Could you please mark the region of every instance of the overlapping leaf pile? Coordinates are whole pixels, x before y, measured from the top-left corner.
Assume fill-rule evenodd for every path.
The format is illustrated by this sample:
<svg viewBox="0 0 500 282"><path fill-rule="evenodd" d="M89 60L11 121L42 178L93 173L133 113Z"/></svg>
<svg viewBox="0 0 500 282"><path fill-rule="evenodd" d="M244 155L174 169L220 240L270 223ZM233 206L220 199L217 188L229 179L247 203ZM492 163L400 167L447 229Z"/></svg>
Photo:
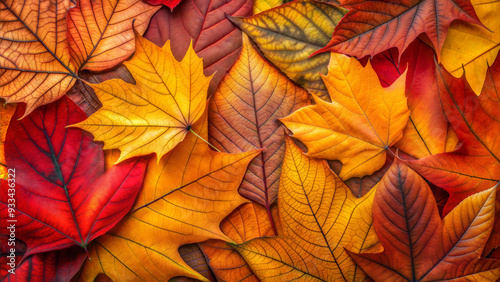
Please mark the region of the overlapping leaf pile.
<svg viewBox="0 0 500 282"><path fill-rule="evenodd" d="M500 1L471 0L354 1L284 0L0 0L0 245L0 275L4 281L184 281L188 279L207 281L428 281L444 280L493 281L500 278L500 204L496 188L500 179L500 39Z"/></svg>

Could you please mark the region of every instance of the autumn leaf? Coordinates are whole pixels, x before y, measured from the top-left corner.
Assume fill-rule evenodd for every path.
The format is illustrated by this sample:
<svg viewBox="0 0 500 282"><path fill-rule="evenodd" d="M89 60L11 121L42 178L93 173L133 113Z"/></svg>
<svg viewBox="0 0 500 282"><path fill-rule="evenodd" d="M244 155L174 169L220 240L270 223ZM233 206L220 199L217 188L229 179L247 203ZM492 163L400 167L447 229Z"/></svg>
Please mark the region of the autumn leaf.
<svg viewBox="0 0 500 282"><path fill-rule="evenodd" d="M293 136L306 145L308 149L308 156L333 160L338 159L344 164L339 175L342 179L348 179L352 177L361 177L373 173L384 165L386 158L386 150L401 138L405 126L408 120L409 112L404 92L405 88L405 73L389 87L383 89L369 62L364 69L356 59L332 53L327 76L322 76L331 96L332 103L328 103L315 97L316 104L302 108L291 115L280 120L293 132Z"/></svg>
<svg viewBox="0 0 500 282"><path fill-rule="evenodd" d="M268 217L266 208L256 203L248 203L239 207L225 219L221 224L221 230L236 243L240 244L255 238L275 235L271 221ZM199 244L207 259L209 264L219 280L226 281L259 281L249 266L240 254L228 244L220 240L210 240Z"/></svg>
<svg viewBox="0 0 500 282"><path fill-rule="evenodd" d="M143 34L147 28L150 20L154 13L159 10L161 6L152 6L147 4L141 0L78 0L75 8L69 9L68 20L68 40L74 65L79 66L79 72L84 69L95 71L100 71L111 68L120 63L132 55L135 49L134 33L132 25L138 33Z"/></svg>
<svg viewBox="0 0 500 282"><path fill-rule="evenodd" d="M264 12L249 18L230 18L233 22L241 28L259 47L267 59L287 75L291 79L311 92L324 99L329 99L326 88L321 78L320 73L326 74L328 70L327 66L330 59L329 53L311 57L309 56L327 44L331 37L335 27L345 13L345 9L325 3L312 0L298 0Z"/></svg>
<svg viewBox="0 0 500 282"><path fill-rule="evenodd" d="M194 123L201 117L206 106L206 95L210 78L203 75L202 61L190 46L182 62L178 62L171 54L169 41L161 49L136 33L136 51L134 56L131 60L124 63L136 81L135 85L114 79L92 86L103 105L99 110L84 121L74 125L93 134L95 140L104 141L104 149L116 148L122 151L117 163L132 157L156 153L159 159L175 147L178 143L182 141Z"/></svg>
<svg viewBox="0 0 500 282"><path fill-rule="evenodd" d="M371 247L375 248L378 241L371 226L373 190L363 197L359 199L352 195L349 189L328 167L325 161L308 157L287 137L285 155L280 184L278 203L279 213L283 229L280 236L258 238L235 247L243 256L261 280L266 281L288 281L296 279L327 281L342 280L350 281L367 279L365 275L348 256L345 248L355 252L359 252Z"/></svg>
<svg viewBox="0 0 500 282"><path fill-rule="evenodd" d="M268 211L268 216L272 221L270 207L276 200L284 150L284 138L285 132L278 119L286 116L301 107L309 104L309 97L306 91L297 86L284 75L261 57L252 47L248 37L244 36L240 56L228 73L221 82L211 100L209 108L209 128L210 142L223 151L237 153L258 149L263 149L257 158L250 163L249 168L240 188L240 194L266 207Z"/></svg>
<svg viewBox="0 0 500 282"><path fill-rule="evenodd" d="M24 258L30 255L76 245L86 248L89 242L111 229L130 209L141 186L146 164L145 160L132 160L116 166L105 172L102 150L102 146L91 141L91 137L78 129L65 128L68 124L83 120L86 116L67 98L62 98L56 102L39 108L22 120L18 120L24 110L22 106L18 107L9 127L5 143L6 158L7 166L15 176L9 177L8 185L2 186L0 204L2 222L15 215L16 225L16 237L29 245ZM11 198L17 199L14 212L8 206ZM14 182L15 196L10 192Z"/></svg>
<svg viewBox="0 0 500 282"><path fill-rule="evenodd" d="M208 90L209 96L214 92L219 82L238 57L241 46L241 31L228 20L226 16L251 16L253 0L183 0L173 13L165 7L158 11L151 21L150 25L144 37L161 47L166 41L170 40L173 55L178 61L183 57L191 43L196 54L203 59L204 72L206 76L214 75Z"/></svg>
<svg viewBox="0 0 500 282"><path fill-rule="evenodd" d="M498 108L500 104L497 93L500 85L500 58L495 61L488 72L489 78L480 96L476 96L468 84L464 76L458 79L454 77L445 70L437 66L436 72L439 94L445 115L450 122L462 145L457 151L430 156L416 161L407 161L408 164L426 179L450 193L450 197L444 210L445 214L468 196L494 186L500 179L500 144L496 141L500 127Z"/></svg>
<svg viewBox="0 0 500 282"><path fill-rule="evenodd" d="M376 189L373 207L373 223L377 234L385 250L381 253L359 254L348 252L356 262L370 277L382 281L427 281L448 280L461 278L470 281L494 281L500 277L500 261L483 259L479 259L481 252L493 226L495 206L495 188L474 195L466 199L441 221L432 192L425 180L401 162L396 159L392 166L378 185Z"/></svg>
<svg viewBox="0 0 500 282"><path fill-rule="evenodd" d="M438 93L435 71L434 53L432 49L420 40L415 40L405 51L398 62L399 57L395 48L389 50L377 55L370 61L374 69L381 80L381 84L385 87L391 85L407 68L406 85L406 95L408 99L408 107L411 112L407 125L403 132L403 136L394 146L408 154L416 158L422 158L430 155L435 154L453 151L458 141L456 135L446 119L441 106Z"/></svg>
<svg viewBox="0 0 500 282"><path fill-rule="evenodd" d="M239 195L237 191L249 163L259 152L255 151L238 154L217 153L209 149L208 145L191 131L182 142L158 162L154 158L150 161L144 184L132 210L117 227L98 239L88 253L92 259L85 262L82 273L79 279L85 281L92 280L100 273L104 273L114 281L127 280L165 281L176 276L184 276L206 281L206 279L188 266L181 258L177 249L184 244L200 242L209 239L230 240L220 229L220 222L237 207L247 201ZM193 126L193 131L203 138L207 140L207 119L206 115Z"/></svg>
<svg viewBox="0 0 500 282"><path fill-rule="evenodd" d="M394 2L382 0L373 1L345 0L340 0L342 7L349 9L349 11L338 24L331 40L324 48L316 52L337 52L361 58L374 55L394 47L402 54L409 45L413 41L420 35L425 33L434 46L439 57L445 40L448 29L452 21L457 20L466 21L477 24L481 24L469 0L408 0L400 2Z"/></svg>
<svg viewBox="0 0 500 282"><path fill-rule="evenodd" d="M480 94L485 80L488 67L492 65L500 49L500 21L497 13L500 9L500 1L494 1L471 0L475 10L480 20L489 30L477 25L465 22L459 21L452 23L442 49L441 56L441 63L452 75L458 78L462 76L465 69L465 75L470 86L476 94Z"/></svg>
<svg viewBox="0 0 500 282"><path fill-rule="evenodd" d="M67 14L70 4L69 0L42 1L34 0L1 0L0 5L0 55L0 98L4 98L7 103L23 102L27 104L26 111L23 117L32 112L36 107L53 102L63 96L72 86L76 82L77 76L76 72L77 68L71 60L68 43L65 39L67 30L66 23Z"/></svg>
<svg viewBox="0 0 500 282"><path fill-rule="evenodd" d="M179 247L179 253L184 261L192 268L200 274L210 281L217 281L210 267L204 254L198 245L199 244L189 244ZM193 279L181 276L179 279L171 279L170 281L174 280L175 281L179 280L184 279L188 281Z"/></svg>
<svg viewBox="0 0 500 282"><path fill-rule="evenodd" d="M83 249L76 247L72 247L67 249L56 251L42 253L31 256L20 263L22 255L16 256L15 271L13 275L7 271L12 268L7 264L10 263L10 252L7 239L4 237L0 239L2 246L5 246L8 251L4 254L3 249L0 255L0 277L4 282L27 281L70 281L72 277L76 274L86 258L86 254ZM11 247L15 247L16 253L21 251L20 244ZM18 240L16 243L20 243Z"/></svg>
<svg viewBox="0 0 500 282"><path fill-rule="evenodd" d="M253 6L253 14L255 15L261 12L268 10L272 8L277 7L283 4L283 0L255 0Z"/></svg>

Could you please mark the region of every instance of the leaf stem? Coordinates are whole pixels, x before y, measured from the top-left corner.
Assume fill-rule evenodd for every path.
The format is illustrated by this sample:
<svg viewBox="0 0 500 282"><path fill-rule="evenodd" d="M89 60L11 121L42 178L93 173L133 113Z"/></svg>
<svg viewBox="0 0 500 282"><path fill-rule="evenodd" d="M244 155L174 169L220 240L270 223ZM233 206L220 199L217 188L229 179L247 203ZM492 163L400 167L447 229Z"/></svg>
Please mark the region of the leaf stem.
<svg viewBox="0 0 500 282"><path fill-rule="evenodd" d="M7 165L3 163L0 162L0 166L8 167L7 166Z"/></svg>
<svg viewBox="0 0 500 282"><path fill-rule="evenodd" d="M193 131L191 127L189 130L189 131L193 133L196 136L202 140L207 144L212 147L212 148L218 152L222 152L221 151L210 143L205 139Z"/></svg>

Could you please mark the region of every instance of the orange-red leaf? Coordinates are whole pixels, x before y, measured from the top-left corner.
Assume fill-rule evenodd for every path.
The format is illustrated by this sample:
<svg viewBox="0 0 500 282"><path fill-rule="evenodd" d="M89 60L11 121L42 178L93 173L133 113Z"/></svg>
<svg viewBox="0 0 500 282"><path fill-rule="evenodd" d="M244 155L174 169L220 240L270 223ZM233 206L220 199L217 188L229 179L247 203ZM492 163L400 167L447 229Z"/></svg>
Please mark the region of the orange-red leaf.
<svg viewBox="0 0 500 282"><path fill-rule="evenodd" d="M493 226L495 207L495 188L473 195L464 201L441 221L432 192L425 180L401 162L396 159L392 166L377 187L373 206L374 226L384 250L382 253L370 254L359 254L349 253L352 257L370 277L382 281L431 281L461 278L467 278L473 281L481 281L485 279L491 281L500 278L500 261L488 260L479 258Z"/></svg>
<svg viewBox="0 0 500 282"><path fill-rule="evenodd" d="M240 189L241 194L264 206L268 209L270 218L270 206L276 200L284 150L284 136L285 132L278 119L286 116L301 107L309 104L308 92L294 84L294 83L260 56L251 45L250 40L244 35L241 55L221 82L214 95L209 107L209 127L210 141L217 147L224 151L236 153L257 149L264 149L257 158L252 161Z"/></svg>
<svg viewBox="0 0 500 282"><path fill-rule="evenodd" d="M361 58L374 55L394 47L402 54L412 41L416 39L420 34L425 33L429 38L439 54L444 43L449 25L456 19L481 24L469 0L405 0L396 2L385 0L368 1L360 0L341 0L341 5L350 10L337 26L330 43L318 52L338 52Z"/></svg>
<svg viewBox="0 0 500 282"><path fill-rule="evenodd" d="M85 69L95 71L99 71L110 68L125 60L134 52L135 48L134 32L131 26L134 26L135 30L142 35L147 28L150 20L154 13L159 10L161 6L155 6L149 5L141 0L78 0L76 6L69 11L68 18L68 40L74 65L79 66L79 71Z"/></svg>
<svg viewBox="0 0 500 282"><path fill-rule="evenodd" d="M428 180L449 192L450 197L444 212L448 212L462 200L468 196L493 186L500 180L500 142L497 141L500 130L500 115L498 111L500 104L497 94L500 89L500 56L488 71L488 80L483 89L482 94L478 97L469 86L464 76L456 78L439 66L436 73L440 99L445 113L459 139L463 143L460 149L451 153L447 153L430 156L416 161L411 161L407 163Z"/></svg>
<svg viewBox="0 0 500 282"><path fill-rule="evenodd" d="M386 150L401 138L410 113L407 107L407 100L404 94L405 88L405 74L389 87L383 88L370 64L363 68L357 60L343 55L332 53L329 68L328 75L323 77L333 103L328 103L317 98L315 105L305 107L280 120L293 132L293 136L306 145L308 149L308 155L313 157L339 160L344 164L339 175L343 180L353 177L360 177L371 174L379 169L384 165L386 158Z"/></svg>
<svg viewBox="0 0 500 282"><path fill-rule="evenodd" d="M398 51L394 48L375 56L371 61L372 66L377 73L384 87L389 86L408 68L406 80L406 95L408 99L408 107L411 112L407 125L403 132L403 136L394 146L400 149L406 153L416 158L422 158L431 155L454 150L458 140L447 120L440 104L435 73L434 52L431 48L420 40L415 40L402 55L398 64Z"/></svg>

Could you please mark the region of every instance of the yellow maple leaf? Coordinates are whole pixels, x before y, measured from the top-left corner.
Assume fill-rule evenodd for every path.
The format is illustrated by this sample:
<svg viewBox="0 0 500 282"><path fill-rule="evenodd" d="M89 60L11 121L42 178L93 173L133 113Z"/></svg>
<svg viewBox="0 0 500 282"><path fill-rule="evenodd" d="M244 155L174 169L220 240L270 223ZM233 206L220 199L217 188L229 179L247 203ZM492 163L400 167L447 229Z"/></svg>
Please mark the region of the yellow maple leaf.
<svg viewBox="0 0 500 282"><path fill-rule="evenodd" d="M177 61L172 54L169 41L161 48L152 43L136 33L136 52L132 60L124 63L134 77L136 84L129 84L121 80L113 79L91 86L104 106L84 121L74 125L93 134L95 140L104 141L104 149L119 149L121 153L118 162L137 156L156 153L159 159L171 150L182 141L191 127L203 114L206 104L206 95L211 77L204 77L202 59L198 58L191 45L181 63Z"/></svg>
<svg viewBox="0 0 500 282"><path fill-rule="evenodd" d="M197 136L207 139L208 133L208 121L206 113L193 127L193 131L187 135L185 140L171 151L158 162L153 158L148 165L143 186L132 209L117 226L105 235L98 238L89 250L90 260L86 260L79 278L80 281L93 281L101 272L107 275L114 281L167 281L174 276L185 276L206 281L204 277L195 271L183 261L178 251L181 245L203 241L209 239L231 240L220 229L220 222L237 207L249 201L239 195L238 188L245 174L248 164L260 151L256 150L238 154L221 153L210 150L208 145Z"/></svg>
<svg viewBox="0 0 500 282"><path fill-rule="evenodd" d="M478 96L481 93L486 76L488 67L492 65L500 49L500 19L498 15L500 8L500 1L496 0L492 1L486 0L472 0L471 2L480 20L489 30L477 25L471 23L460 21L453 22L450 27L441 53L441 62L445 68L454 76L458 78L462 76L465 69L465 76L471 87Z"/></svg>
<svg viewBox="0 0 500 282"><path fill-rule="evenodd" d="M402 75L389 87L385 88L381 86L377 76L369 62L364 69L357 60L343 55L332 53L327 76L322 76L332 100L331 104L315 97L316 104L302 108L289 116L280 120L293 132L295 137L307 146L309 156L341 161L343 166L339 176L344 180L354 177L360 177L373 173L384 165L386 157L386 150L401 138L410 113L405 96L405 85L406 73Z"/></svg>

